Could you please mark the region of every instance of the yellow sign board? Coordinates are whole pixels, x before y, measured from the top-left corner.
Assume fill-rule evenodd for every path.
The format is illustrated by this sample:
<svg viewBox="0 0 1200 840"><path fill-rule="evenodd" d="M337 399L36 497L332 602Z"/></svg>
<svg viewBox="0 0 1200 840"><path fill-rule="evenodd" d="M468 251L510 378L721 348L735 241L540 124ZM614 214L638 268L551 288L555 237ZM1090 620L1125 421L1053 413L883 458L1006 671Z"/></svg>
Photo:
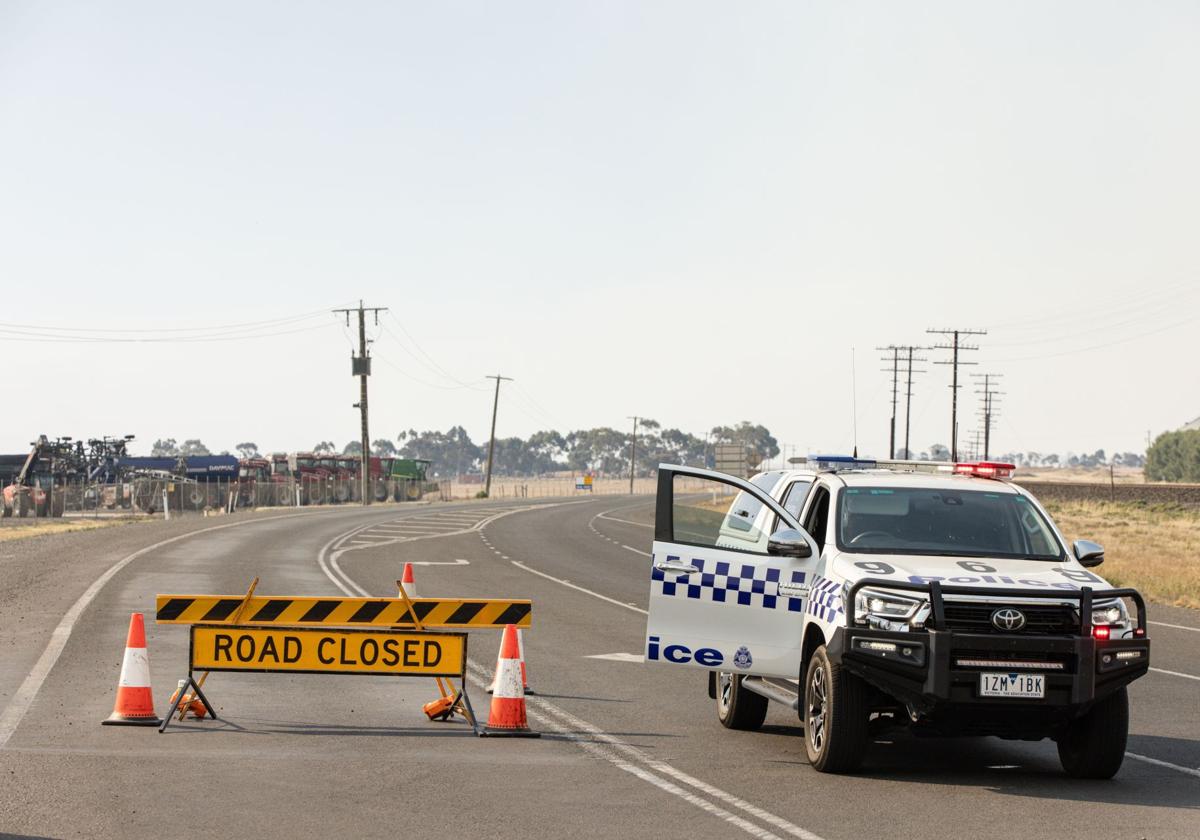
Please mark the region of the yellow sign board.
<svg viewBox="0 0 1200 840"><path fill-rule="evenodd" d="M463 674L466 657L466 635L462 633L440 633L375 630L245 626L193 625L191 629L191 669L218 671L365 674L442 677L459 677Z"/></svg>

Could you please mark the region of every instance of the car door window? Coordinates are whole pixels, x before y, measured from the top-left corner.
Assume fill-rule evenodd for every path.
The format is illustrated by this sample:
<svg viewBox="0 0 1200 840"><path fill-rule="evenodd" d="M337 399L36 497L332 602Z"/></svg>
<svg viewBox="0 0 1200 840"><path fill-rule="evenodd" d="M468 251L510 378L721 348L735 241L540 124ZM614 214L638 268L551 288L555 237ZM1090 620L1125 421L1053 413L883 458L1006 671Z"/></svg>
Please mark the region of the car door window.
<svg viewBox="0 0 1200 840"><path fill-rule="evenodd" d="M766 535L754 523L764 504L758 497L731 484L713 478L675 475L672 497L672 541L685 544L720 548L766 554Z"/></svg>
<svg viewBox="0 0 1200 840"><path fill-rule="evenodd" d="M812 484L812 478L801 478L793 481L787 489L783 499L783 506L795 519L799 520L804 501ZM773 533L789 527L780 516L775 516L774 521Z"/></svg>
<svg viewBox="0 0 1200 840"><path fill-rule="evenodd" d="M824 487L817 487L813 492L807 515L803 523L805 529L817 544L819 550L823 551L827 532L829 514L830 498L829 491Z"/></svg>

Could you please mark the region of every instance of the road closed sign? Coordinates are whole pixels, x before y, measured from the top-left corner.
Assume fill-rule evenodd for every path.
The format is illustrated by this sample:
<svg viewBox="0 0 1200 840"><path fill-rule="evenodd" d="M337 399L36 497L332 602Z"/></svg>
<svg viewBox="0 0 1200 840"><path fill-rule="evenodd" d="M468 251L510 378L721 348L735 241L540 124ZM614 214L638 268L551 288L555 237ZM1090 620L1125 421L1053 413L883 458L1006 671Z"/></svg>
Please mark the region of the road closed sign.
<svg viewBox="0 0 1200 840"><path fill-rule="evenodd" d="M353 629L333 629L244 626L194 625L191 629L191 668L195 670L221 671L359 674L441 677L459 677L463 674L466 657L466 635L461 633L440 633Z"/></svg>

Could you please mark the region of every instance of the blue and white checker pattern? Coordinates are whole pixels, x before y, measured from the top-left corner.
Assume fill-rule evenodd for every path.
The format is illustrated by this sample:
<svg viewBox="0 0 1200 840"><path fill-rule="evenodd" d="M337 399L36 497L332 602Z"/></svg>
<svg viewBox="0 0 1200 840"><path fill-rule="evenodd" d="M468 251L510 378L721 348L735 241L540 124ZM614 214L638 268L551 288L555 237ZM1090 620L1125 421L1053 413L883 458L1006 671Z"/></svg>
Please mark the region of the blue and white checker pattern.
<svg viewBox="0 0 1200 840"><path fill-rule="evenodd" d="M681 597L718 603L734 602L738 605L801 612L804 608L804 598L780 595L778 590L783 570L776 568L689 557L688 562L699 569L699 573L685 574L661 571L652 565L652 589L658 594L669 597ZM806 576L804 571L790 571L790 584L802 585ZM680 560L679 556L669 556L667 560Z"/></svg>
<svg viewBox="0 0 1200 840"><path fill-rule="evenodd" d="M817 575L811 585L809 593L808 613L828 622L835 623L844 612L844 606L842 600L842 584Z"/></svg>

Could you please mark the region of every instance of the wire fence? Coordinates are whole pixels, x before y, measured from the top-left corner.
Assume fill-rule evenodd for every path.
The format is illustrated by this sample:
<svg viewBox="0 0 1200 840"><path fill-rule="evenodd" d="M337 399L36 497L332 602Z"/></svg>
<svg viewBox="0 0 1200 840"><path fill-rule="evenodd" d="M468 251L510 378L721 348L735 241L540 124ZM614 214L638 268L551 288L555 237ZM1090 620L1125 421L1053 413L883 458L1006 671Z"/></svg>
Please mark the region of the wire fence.
<svg viewBox="0 0 1200 840"><path fill-rule="evenodd" d="M32 487L9 488L2 511L4 519L13 523L21 520L53 518L95 518L194 515L207 515L262 508L297 507L362 503L362 483L356 478L274 477L270 480L222 478L203 480L161 476L132 478L116 483L91 483L80 480L40 483ZM582 478L568 477L525 478L499 477L492 480L490 498L503 500L628 495L631 491L629 479L596 479L585 483ZM484 483L472 480L427 479L375 479L367 486L371 504L387 504L478 499L483 498ZM636 478L632 492L639 494L653 494L656 478Z"/></svg>

